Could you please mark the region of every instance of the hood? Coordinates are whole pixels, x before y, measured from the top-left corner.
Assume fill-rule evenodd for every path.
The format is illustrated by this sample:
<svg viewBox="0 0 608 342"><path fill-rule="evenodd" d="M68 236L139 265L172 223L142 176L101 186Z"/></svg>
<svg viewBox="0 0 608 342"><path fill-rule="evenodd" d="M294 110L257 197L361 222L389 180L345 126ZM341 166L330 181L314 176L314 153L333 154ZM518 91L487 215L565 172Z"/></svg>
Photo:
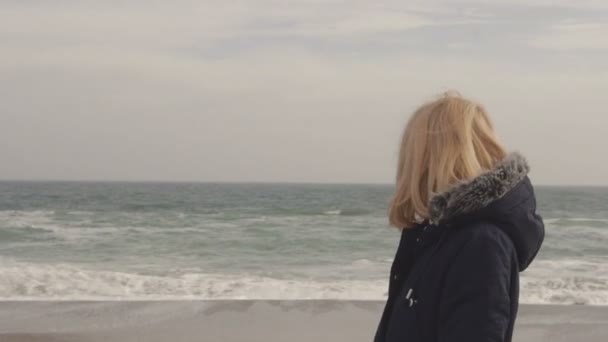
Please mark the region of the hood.
<svg viewBox="0 0 608 342"><path fill-rule="evenodd" d="M533 187L527 175L530 169L526 159L520 154L516 152L508 155L491 170L487 171L472 179L458 183L447 190L432 197L429 208L430 214L430 222L435 225L444 224L459 225L457 224L485 221L492 223L504 231L514 244L518 258L520 271L526 270L538 252L544 238L544 225L542 219L536 212L536 199Z"/></svg>

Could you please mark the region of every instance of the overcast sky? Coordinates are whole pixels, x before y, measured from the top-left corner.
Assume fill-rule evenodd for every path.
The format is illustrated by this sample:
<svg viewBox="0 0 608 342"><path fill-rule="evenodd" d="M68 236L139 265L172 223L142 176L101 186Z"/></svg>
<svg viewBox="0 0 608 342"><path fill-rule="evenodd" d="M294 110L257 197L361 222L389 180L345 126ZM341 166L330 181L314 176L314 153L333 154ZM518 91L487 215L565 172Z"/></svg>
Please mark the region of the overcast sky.
<svg viewBox="0 0 608 342"><path fill-rule="evenodd" d="M603 0L429 1L250 0L246 1L206 0L134 1L1 0L0 9L0 179L328 182L392 183L399 136L411 112L424 101L450 88L482 102L492 114L499 135L509 149L522 151L531 160L534 181L543 184L608 184L608 2Z"/></svg>

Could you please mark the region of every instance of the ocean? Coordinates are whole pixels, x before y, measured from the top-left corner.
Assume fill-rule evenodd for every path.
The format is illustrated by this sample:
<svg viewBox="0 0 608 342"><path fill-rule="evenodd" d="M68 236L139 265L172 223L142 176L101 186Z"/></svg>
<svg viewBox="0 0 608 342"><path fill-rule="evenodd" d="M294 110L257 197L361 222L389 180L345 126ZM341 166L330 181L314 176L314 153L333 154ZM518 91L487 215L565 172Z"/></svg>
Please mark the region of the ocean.
<svg viewBox="0 0 608 342"><path fill-rule="evenodd" d="M388 227L386 209L393 187L388 185L228 184L193 183L11 182L0 182L0 300L157 300L180 299L384 299L387 293L388 273L399 238L398 230ZM608 304L608 188L537 187L539 212L545 219L546 237L544 246L531 268L521 275L521 302L531 304Z"/></svg>

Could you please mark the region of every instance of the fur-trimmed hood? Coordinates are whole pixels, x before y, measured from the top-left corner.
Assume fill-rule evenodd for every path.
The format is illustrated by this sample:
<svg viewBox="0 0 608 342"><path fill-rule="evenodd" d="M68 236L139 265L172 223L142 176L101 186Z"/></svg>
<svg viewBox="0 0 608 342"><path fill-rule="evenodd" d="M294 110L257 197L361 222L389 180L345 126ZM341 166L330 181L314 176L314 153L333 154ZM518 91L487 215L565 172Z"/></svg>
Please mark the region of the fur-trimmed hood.
<svg viewBox="0 0 608 342"><path fill-rule="evenodd" d="M501 198L521 182L527 175L530 169L527 160L520 154L515 152L508 155L492 170L485 172L471 180L464 181L453 186L446 191L435 195L431 198L429 209L431 223L436 224L449 220L460 215L467 214L488 206L491 203Z"/></svg>
<svg viewBox="0 0 608 342"><path fill-rule="evenodd" d="M530 169L528 162L521 154L515 152L508 155L492 169L470 180L464 181L451 187L447 191L434 195L431 199L429 207L430 217L430 222L435 225L481 221L493 223L506 233L513 242L518 254L520 270L524 270L533 260L541 246L544 236L544 225L540 216L536 214L536 200L533 187L527 175Z"/></svg>

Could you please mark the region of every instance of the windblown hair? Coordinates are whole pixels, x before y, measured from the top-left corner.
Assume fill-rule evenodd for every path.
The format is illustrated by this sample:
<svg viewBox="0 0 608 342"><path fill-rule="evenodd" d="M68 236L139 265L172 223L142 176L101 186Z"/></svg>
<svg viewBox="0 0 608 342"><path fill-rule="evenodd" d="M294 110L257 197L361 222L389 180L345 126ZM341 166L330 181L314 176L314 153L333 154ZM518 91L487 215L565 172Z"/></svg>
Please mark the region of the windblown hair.
<svg viewBox="0 0 608 342"><path fill-rule="evenodd" d="M505 150L498 141L486 110L480 105L462 97L456 93L445 93L440 98L422 105L411 117L405 129L401 143L396 181L396 190L390 205L389 218L391 225L400 228L410 228L420 221L429 219L429 204L433 196L446 190L457 183L471 179L492 168L506 156Z"/></svg>

